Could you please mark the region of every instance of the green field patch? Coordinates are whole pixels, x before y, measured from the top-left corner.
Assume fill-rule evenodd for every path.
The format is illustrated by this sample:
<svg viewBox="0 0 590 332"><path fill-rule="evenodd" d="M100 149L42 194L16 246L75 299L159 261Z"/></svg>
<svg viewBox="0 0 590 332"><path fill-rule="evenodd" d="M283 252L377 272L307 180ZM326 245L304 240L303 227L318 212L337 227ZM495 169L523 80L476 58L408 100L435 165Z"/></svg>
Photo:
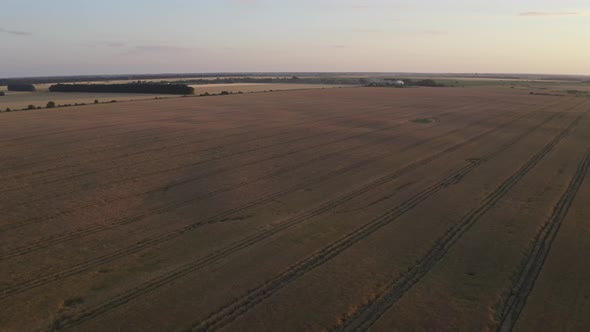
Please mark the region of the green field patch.
<svg viewBox="0 0 590 332"><path fill-rule="evenodd" d="M435 121L433 120L435 119L427 118L421 118L417 119L411 120L411 122L421 124L429 124Z"/></svg>

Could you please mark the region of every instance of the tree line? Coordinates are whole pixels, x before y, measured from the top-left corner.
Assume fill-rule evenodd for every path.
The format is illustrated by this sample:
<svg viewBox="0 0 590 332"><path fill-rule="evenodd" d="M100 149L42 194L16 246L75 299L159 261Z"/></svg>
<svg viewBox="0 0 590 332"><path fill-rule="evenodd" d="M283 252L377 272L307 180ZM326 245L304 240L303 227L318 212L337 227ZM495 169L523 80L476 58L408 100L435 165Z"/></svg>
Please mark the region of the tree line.
<svg viewBox="0 0 590 332"><path fill-rule="evenodd" d="M36 91L36 89L34 85L30 84L11 84L7 86L7 90L10 91Z"/></svg>
<svg viewBox="0 0 590 332"><path fill-rule="evenodd" d="M185 84L151 83L127 83L125 84L56 84L49 87L49 92L87 92L110 93L134 93L157 94L172 94L187 95L194 94L194 88L191 87Z"/></svg>
<svg viewBox="0 0 590 332"><path fill-rule="evenodd" d="M186 83L194 85L223 84L246 83L261 83L268 84L285 83L308 84L346 85L362 85L367 83L367 79L363 78L349 77L305 77L291 76L289 77L219 77L212 79L191 79L174 81L174 83Z"/></svg>

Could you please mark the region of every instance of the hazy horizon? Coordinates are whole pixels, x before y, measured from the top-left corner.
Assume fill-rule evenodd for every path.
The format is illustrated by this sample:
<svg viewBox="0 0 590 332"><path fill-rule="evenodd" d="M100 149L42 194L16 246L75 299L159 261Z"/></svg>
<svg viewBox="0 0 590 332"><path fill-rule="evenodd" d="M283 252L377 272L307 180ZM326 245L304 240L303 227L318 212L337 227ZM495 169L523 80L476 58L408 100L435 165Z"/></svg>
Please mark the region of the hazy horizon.
<svg viewBox="0 0 590 332"><path fill-rule="evenodd" d="M305 0L296 2L261 0L191 1L177 0L162 2L128 1L124 3L107 0L99 2L86 0L56 3L8 0L3 3L0 19L0 42L3 46L0 64L0 77L177 73L255 72L364 72L534 74L590 75L590 45L584 41L590 28L590 5L587 1L569 0L559 2L546 0L496 1L492 4L484 1L447 0L422 2L371 0Z"/></svg>

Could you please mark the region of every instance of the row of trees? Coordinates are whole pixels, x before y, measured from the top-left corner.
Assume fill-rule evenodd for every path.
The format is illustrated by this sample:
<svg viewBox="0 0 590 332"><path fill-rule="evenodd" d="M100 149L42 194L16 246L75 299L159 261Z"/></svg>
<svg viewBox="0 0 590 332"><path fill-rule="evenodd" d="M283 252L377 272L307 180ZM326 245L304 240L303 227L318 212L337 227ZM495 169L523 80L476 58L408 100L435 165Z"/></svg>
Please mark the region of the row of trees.
<svg viewBox="0 0 590 332"><path fill-rule="evenodd" d="M30 84L11 84L7 86L7 89L10 91L36 91L36 89L34 85Z"/></svg>
<svg viewBox="0 0 590 332"><path fill-rule="evenodd" d="M195 85L218 84L249 83L262 83L266 84L283 83L312 84L352 85L363 85L367 83L367 80L363 78L349 77L305 77L291 76L289 77L218 77L214 79L192 79L175 81L175 83L186 83Z"/></svg>
<svg viewBox="0 0 590 332"><path fill-rule="evenodd" d="M54 92L86 92L109 93L135 93L158 94L172 94L187 95L194 94L194 88L191 87L185 84L151 83L129 83L125 84L58 84L50 86L49 91Z"/></svg>
<svg viewBox="0 0 590 332"><path fill-rule="evenodd" d="M53 101L48 101L45 107L37 106L31 104L24 108L20 109L12 109L8 107L5 109L0 109L0 112L25 111L30 110L39 110L44 108L49 109L61 107L80 106L88 105L86 103L64 104L57 104ZM108 103L115 103L116 101L117 100L113 100ZM95 100L95 104L99 104L98 100Z"/></svg>

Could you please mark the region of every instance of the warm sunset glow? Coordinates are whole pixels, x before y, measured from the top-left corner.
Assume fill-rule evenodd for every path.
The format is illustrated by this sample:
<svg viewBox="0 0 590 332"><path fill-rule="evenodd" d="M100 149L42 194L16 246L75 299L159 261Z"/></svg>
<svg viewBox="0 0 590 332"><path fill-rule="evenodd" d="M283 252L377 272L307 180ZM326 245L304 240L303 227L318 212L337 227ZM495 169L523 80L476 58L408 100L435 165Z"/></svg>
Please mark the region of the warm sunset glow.
<svg viewBox="0 0 590 332"><path fill-rule="evenodd" d="M0 10L0 77L10 76L121 73L200 72L239 71L385 71L408 72L497 72L575 74L590 74L590 45L587 41L590 28L590 2L577 0L554 1L550 0L491 1L441 0L408 1L386 0L312 0L290 1L283 0L147 1L132 0L128 1L38 1L4 0Z"/></svg>

